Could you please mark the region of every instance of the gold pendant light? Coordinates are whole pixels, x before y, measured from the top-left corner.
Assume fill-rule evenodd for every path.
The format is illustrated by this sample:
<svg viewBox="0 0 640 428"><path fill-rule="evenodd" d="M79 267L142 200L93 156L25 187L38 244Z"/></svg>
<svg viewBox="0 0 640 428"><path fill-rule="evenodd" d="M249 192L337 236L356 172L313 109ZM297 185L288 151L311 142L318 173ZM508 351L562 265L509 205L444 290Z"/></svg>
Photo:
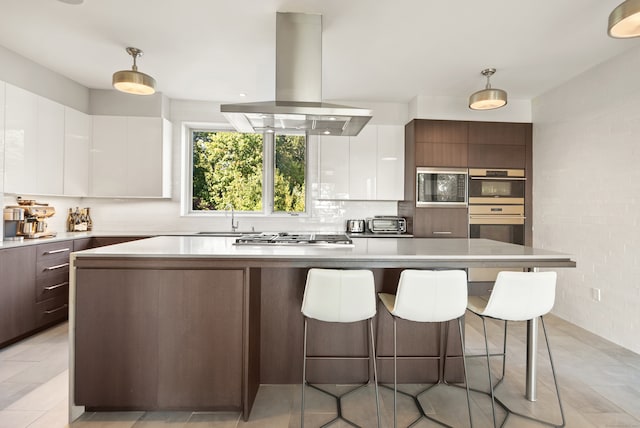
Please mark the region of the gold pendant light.
<svg viewBox="0 0 640 428"><path fill-rule="evenodd" d="M138 71L136 61L137 57L142 55L143 51L139 49L131 47L127 47L126 50L133 58L133 65L131 70L122 70L113 74L112 84L115 89L126 93L138 95L150 95L155 93L155 87L156 83L154 78L144 73Z"/></svg>
<svg viewBox="0 0 640 428"><path fill-rule="evenodd" d="M640 0L626 0L614 9L609 16L608 25L608 35L615 38L628 38L640 36Z"/></svg>
<svg viewBox="0 0 640 428"><path fill-rule="evenodd" d="M475 110L487 110L500 108L507 104L507 94L504 90L492 88L490 82L490 78L497 70L493 68L489 68L482 71L481 74L487 78L487 81L485 89L476 92L471 95L469 99L469 108Z"/></svg>

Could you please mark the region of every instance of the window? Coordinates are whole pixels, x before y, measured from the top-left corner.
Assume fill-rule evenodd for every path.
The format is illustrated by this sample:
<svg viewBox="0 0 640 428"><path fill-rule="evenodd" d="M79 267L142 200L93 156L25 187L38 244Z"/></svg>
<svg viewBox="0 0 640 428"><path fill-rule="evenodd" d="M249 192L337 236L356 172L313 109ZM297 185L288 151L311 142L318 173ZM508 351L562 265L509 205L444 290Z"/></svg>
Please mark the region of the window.
<svg viewBox="0 0 640 428"><path fill-rule="evenodd" d="M277 134L269 133L259 134L241 133L225 130L192 129L190 133L192 165L191 174L191 212L207 212L228 210L231 206L237 211L268 214L277 213L296 214L305 212L306 198L306 157L307 147L305 134Z"/></svg>

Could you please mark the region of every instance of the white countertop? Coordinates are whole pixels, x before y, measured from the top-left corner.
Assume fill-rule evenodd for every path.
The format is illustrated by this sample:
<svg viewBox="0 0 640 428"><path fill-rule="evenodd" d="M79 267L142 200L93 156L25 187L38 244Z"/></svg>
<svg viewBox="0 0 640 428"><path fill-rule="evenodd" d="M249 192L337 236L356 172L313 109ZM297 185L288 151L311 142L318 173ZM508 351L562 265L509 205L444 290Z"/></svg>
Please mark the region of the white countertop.
<svg viewBox="0 0 640 428"><path fill-rule="evenodd" d="M78 258L106 258L119 257L142 258L204 258L227 259L310 259L391 260L494 260L501 261L518 260L571 261L571 255L546 250L482 239L386 238L366 238L354 240L354 246L272 245L234 245L235 237L179 236L159 236L151 238L87 250L76 253Z"/></svg>

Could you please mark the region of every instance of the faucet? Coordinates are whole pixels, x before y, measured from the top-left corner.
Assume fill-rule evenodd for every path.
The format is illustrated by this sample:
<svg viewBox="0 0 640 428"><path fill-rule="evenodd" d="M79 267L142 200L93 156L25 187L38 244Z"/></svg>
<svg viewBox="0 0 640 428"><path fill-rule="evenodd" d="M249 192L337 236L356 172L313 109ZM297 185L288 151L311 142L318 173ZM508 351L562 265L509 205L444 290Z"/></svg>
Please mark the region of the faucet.
<svg viewBox="0 0 640 428"><path fill-rule="evenodd" d="M234 232L238 229L239 225L239 221L235 221L234 218L234 208L232 204L230 203L229 203L225 206L225 210L229 210L230 207L231 211L231 226L232 232Z"/></svg>

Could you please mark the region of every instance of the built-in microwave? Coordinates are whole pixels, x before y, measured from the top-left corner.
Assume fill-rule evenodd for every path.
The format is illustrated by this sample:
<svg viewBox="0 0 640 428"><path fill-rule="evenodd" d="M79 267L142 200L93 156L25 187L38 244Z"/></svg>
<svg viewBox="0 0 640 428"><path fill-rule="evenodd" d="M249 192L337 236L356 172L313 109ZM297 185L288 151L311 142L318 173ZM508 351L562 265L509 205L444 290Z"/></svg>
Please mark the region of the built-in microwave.
<svg viewBox="0 0 640 428"><path fill-rule="evenodd" d="M523 205L525 197L525 171L521 169L469 169L469 204L508 204Z"/></svg>
<svg viewBox="0 0 640 428"><path fill-rule="evenodd" d="M467 193L468 171L466 168L444 168L418 167L416 173L416 207L441 206L467 206Z"/></svg>

